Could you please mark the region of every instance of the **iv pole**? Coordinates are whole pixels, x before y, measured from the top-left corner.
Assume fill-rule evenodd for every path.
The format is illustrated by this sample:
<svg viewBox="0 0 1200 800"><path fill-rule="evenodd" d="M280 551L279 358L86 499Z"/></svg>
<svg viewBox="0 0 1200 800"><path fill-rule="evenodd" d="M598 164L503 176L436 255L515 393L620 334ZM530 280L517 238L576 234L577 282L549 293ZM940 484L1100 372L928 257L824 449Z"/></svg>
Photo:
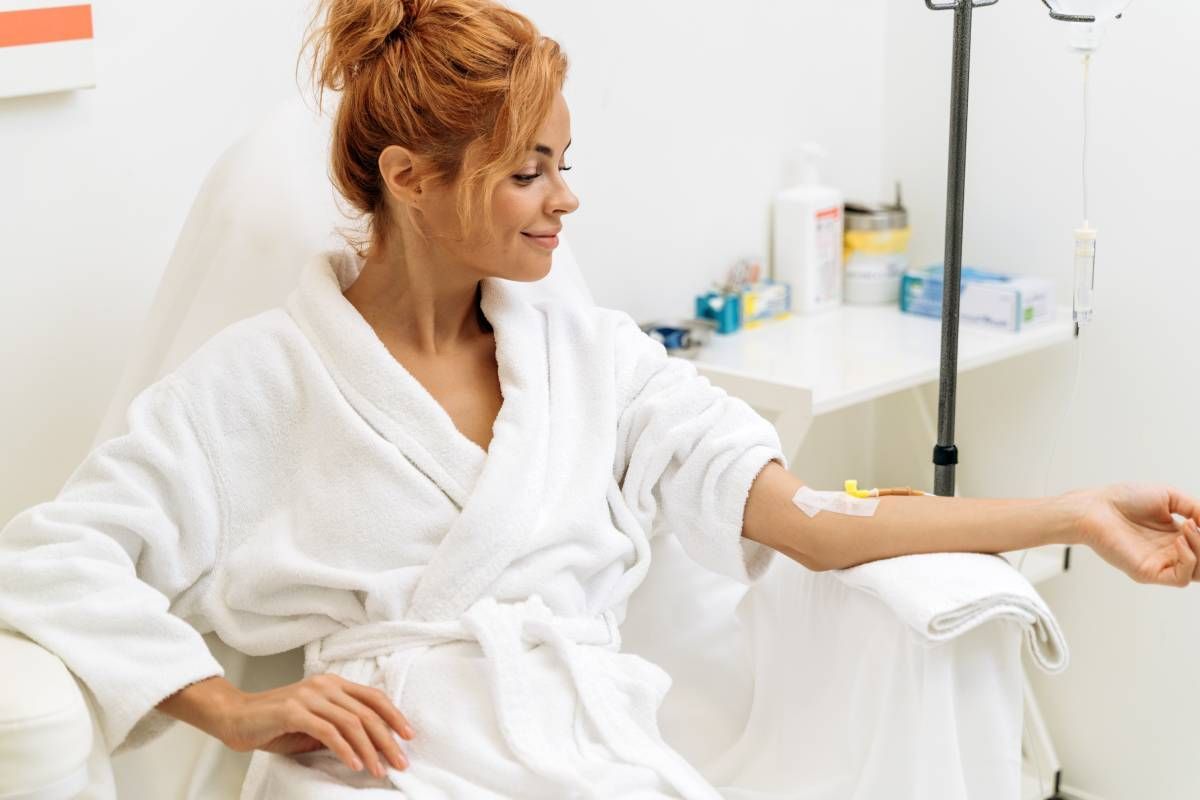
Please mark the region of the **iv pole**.
<svg viewBox="0 0 1200 800"><path fill-rule="evenodd" d="M955 492L955 470L959 460L958 450L954 443L960 310L963 224L968 122L969 80L972 16L974 9L996 4L999 0L951 0L947 2L924 0L930 10L954 10L954 32L947 197L939 391L938 439L933 451L935 470L935 495L952 497ZM1096 17L1056 13L1047 0L1043 0L1055 20L1071 22L1096 22Z"/></svg>
<svg viewBox="0 0 1200 800"><path fill-rule="evenodd" d="M976 8L995 4L999 0L957 0L947 3L924 0L931 10L954 10L954 21L949 156L948 170L939 391L938 438L933 453L935 468L935 495L952 497L955 492L955 472L959 454L954 443L960 313L960 297L966 157L972 12Z"/></svg>
<svg viewBox="0 0 1200 800"><path fill-rule="evenodd" d="M958 462L958 452L954 442L959 326L968 110L971 30L973 9L997 4L998 0L924 0L930 10L953 10L955 14L951 102L942 319L942 347L940 364L938 438L933 453L935 468L935 495L953 497L955 490L955 469ZM1026 676L1025 696L1026 730L1022 737L1022 750L1027 748L1039 767L1045 763L1053 773L1053 797L1058 799L1062 776L1061 764ZM1055 11L1048 0L1043 0L1053 19L1072 23L1096 23L1096 17L1066 14Z"/></svg>

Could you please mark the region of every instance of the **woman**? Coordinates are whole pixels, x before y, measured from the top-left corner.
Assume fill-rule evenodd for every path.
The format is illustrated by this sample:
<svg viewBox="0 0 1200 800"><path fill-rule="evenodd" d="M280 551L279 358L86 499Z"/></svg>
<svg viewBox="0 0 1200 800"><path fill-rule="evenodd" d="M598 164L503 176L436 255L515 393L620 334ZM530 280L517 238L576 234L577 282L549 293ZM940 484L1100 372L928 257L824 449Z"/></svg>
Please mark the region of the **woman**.
<svg viewBox="0 0 1200 800"><path fill-rule="evenodd" d="M618 628L628 598L650 568L647 530L659 514L698 562L745 582L756 578L774 550L818 570L907 553L949 550L996 552L1052 542L1086 543L1137 580L1183 586L1197 577L1200 506L1169 487L1122 485L1036 500L885 498L872 518L803 513L791 500L802 484L784 469L776 433L744 404L714 389L686 362L670 359L621 312L524 302L504 281L534 281L546 275L563 218L579 206L562 176L572 133L563 96L566 58L524 18L488 0L326 0L314 42L320 87L342 91L333 141L333 176L341 192L372 223L359 251L314 258L285 306L230 326L130 405L128 432L90 453L55 500L20 513L0 535L0 620L57 653L93 693L110 750L138 744L179 718L239 750L256 750L243 797L511 797L715 797L715 791L659 737L654 716L669 681L661 669L619 650ZM305 647L305 680L275 690L247 694L226 681L197 631L210 632L252 656Z"/></svg>

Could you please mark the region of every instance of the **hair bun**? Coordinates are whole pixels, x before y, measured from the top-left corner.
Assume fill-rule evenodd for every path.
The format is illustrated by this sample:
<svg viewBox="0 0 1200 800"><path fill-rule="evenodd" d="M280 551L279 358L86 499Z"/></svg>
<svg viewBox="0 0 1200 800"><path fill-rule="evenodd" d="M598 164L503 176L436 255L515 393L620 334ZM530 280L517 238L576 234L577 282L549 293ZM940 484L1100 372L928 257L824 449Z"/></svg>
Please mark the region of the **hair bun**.
<svg viewBox="0 0 1200 800"><path fill-rule="evenodd" d="M355 73L361 64L378 56L391 41L410 32L431 4L433 0L320 0L314 22L318 22L309 38L313 51L314 74L321 89L341 90Z"/></svg>

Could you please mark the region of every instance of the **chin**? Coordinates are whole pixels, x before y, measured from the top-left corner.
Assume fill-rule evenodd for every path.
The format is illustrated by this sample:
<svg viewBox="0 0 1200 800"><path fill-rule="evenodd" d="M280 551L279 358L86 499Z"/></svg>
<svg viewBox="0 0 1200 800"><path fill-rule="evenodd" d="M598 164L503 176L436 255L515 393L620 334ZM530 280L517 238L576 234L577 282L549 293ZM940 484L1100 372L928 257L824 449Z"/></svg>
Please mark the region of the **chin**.
<svg viewBox="0 0 1200 800"><path fill-rule="evenodd" d="M503 276L507 279L520 282L535 282L543 279L551 272L552 258L547 254L546 258L523 263L510 274Z"/></svg>

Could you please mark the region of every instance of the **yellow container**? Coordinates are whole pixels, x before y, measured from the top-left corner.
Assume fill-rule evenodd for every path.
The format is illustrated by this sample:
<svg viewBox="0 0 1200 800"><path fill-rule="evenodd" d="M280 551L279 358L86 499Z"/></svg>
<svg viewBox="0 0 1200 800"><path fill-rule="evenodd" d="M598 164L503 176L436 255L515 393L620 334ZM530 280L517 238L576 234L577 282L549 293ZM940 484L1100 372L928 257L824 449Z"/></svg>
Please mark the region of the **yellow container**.
<svg viewBox="0 0 1200 800"><path fill-rule="evenodd" d="M900 204L888 206L871 206L847 204L846 209L844 244L844 301L848 304L898 304L902 277L909 267L908 248L912 232L907 222L907 213Z"/></svg>

